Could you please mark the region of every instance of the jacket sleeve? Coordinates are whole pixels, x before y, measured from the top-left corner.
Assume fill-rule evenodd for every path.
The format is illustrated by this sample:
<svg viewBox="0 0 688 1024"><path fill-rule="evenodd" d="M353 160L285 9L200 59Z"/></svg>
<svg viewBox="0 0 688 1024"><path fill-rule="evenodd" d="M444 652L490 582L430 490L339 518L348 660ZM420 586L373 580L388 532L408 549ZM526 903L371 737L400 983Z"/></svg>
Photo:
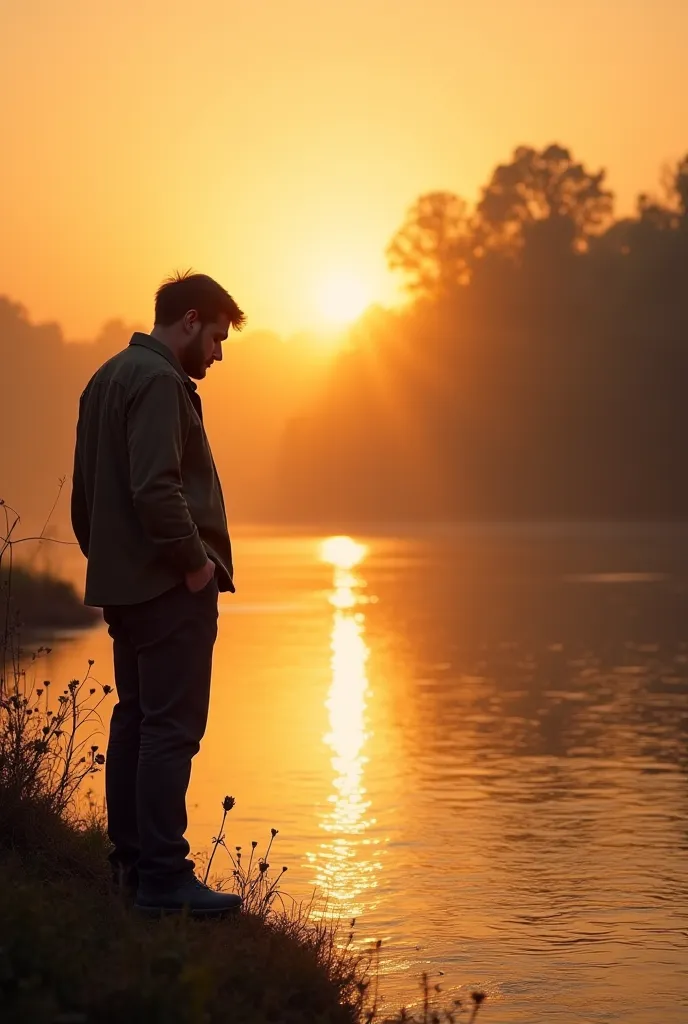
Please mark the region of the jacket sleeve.
<svg viewBox="0 0 688 1024"><path fill-rule="evenodd" d="M184 445L190 422L190 412L182 383L170 374L159 374L144 380L128 406L126 423L131 493L135 510L146 534L159 549L161 556L183 574L201 569L207 560L207 554L191 516L183 493L181 466Z"/></svg>
<svg viewBox="0 0 688 1024"><path fill-rule="evenodd" d="M88 557L90 534L90 521L84 481L77 444L75 448L71 498L71 522L73 530L82 553L86 557Z"/></svg>

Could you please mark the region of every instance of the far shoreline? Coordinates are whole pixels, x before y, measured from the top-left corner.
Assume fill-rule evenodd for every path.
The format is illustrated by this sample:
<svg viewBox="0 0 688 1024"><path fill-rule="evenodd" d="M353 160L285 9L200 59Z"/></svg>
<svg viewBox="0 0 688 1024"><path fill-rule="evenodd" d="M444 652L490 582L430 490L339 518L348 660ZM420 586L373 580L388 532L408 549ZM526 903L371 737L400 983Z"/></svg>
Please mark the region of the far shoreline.
<svg viewBox="0 0 688 1024"><path fill-rule="evenodd" d="M22 564L13 566L11 570L4 568L0 574L0 586L4 598L8 599L12 629L18 630L24 638L39 638L56 637L60 634L79 632L90 628L103 619L99 609L87 607L77 589L71 582L52 572L38 571Z"/></svg>

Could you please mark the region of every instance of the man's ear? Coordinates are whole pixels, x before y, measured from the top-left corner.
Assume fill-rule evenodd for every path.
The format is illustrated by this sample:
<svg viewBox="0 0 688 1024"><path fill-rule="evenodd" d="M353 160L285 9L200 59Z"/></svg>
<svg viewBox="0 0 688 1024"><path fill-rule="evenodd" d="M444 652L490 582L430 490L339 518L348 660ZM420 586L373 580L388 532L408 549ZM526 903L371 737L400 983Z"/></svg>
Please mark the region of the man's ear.
<svg viewBox="0 0 688 1024"><path fill-rule="evenodd" d="M188 333L192 333L196 325L199 323L200 319L199 314L197 310L188 310L184 317L183 321L185 329Z"/></svg>

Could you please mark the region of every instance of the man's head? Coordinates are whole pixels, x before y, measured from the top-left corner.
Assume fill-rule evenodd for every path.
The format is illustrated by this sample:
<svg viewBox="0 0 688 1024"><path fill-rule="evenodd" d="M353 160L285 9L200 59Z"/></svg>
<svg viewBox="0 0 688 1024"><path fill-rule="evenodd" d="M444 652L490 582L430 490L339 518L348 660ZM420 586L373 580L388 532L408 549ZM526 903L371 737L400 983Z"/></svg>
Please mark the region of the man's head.
<svg viewBox="0 0 688 1024"><path fill-rule="evenodd" d="M156 294L154 335L170 347L179 360L185 372L192 378L201 379L205 377L208 368L214 361L222 360L222 342L227 339L230 328L241 330L245 322L245 315L227 291L211 278L205 275L188 272L173 277L163 283Z"/></svg>

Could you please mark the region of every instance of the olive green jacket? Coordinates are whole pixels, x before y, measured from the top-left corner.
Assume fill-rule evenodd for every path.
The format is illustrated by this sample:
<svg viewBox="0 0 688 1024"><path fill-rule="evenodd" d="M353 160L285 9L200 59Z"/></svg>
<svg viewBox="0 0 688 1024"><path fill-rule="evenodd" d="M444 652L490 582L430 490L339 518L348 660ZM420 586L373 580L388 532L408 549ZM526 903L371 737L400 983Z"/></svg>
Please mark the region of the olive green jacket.
<svg viewBox="0 0 688 1024"><path fill-rule="evenodd" d="M169 348L146 334L136 333L127 348L100 367L81 396L77 429L71 506L72 526L87 563L85 604L97 606L132 604L150 600L182 582L185 574L203 567L207 556L216 563L219 590L234 592L231 545L220 483L203 424L201 402L196 388Z"/></svg>

